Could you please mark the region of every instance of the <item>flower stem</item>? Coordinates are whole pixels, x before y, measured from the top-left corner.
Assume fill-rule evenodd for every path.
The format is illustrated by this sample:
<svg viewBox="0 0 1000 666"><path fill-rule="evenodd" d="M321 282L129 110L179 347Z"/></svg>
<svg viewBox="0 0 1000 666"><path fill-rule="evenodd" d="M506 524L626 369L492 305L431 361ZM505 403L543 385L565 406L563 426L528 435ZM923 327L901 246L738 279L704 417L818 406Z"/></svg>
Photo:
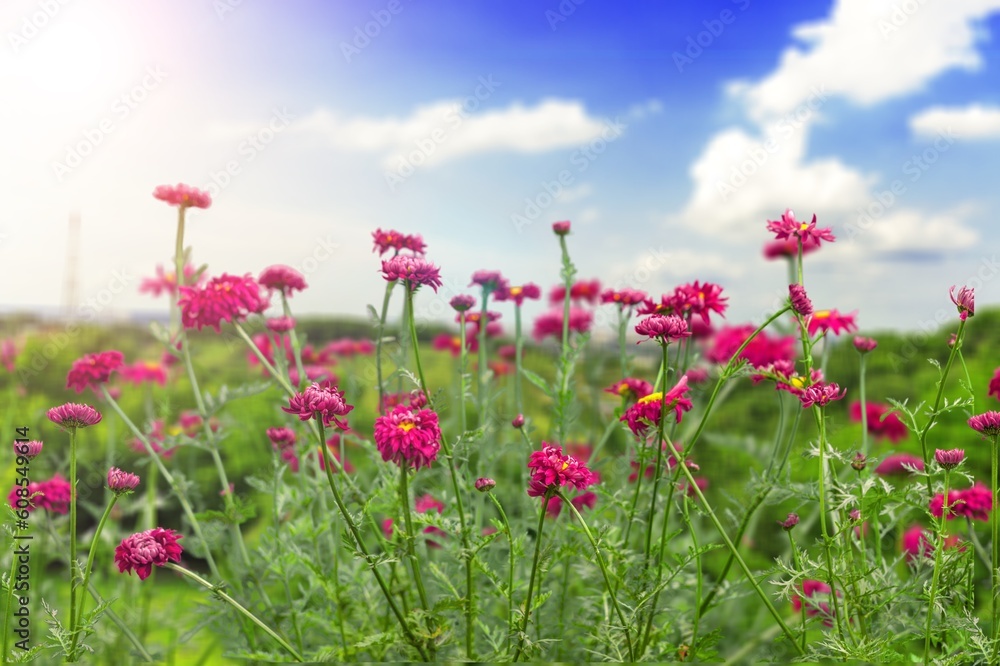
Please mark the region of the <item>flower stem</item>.
<svg viewBox="0 0 1000 666"><path fill-rule="evenodd" d="M997 639L1000 634L1000 596L1000 575L998 575L998 567L1000 567L1000 522L998 518L999 511L993 510L991 514L992 549L991 558L992 622L992 636L994 641L993 662L996 663L1000 647L1000 643ZM998 439L995 434L991 439L991 497L996 498L998 487ZM956 346L960 343L956 342Z"/></svg>
<svg viewBox="0 0 1000 666"><path fill-rule="evenodd" d="M78 502L77 491L77 463L76 446L77 428L73 426L70 430L70 475L71 491L70 514L70 605L69 626L72 632L76 627L76 597L78 564L77 559L77 506ZM72 647L67 659L75 661L75 651Z"/></svg>
<svg viewBox="0 0 1000 666"><path fill-rule="evenodd" d="M629 661L634 661L633 650L628 624L620 607L613 589L608 571L599 547L582 515L573 503L557 489L556 494L564 504L569 506L580 523L586 535L592 546L614 608L622 624L628 653Z"/></svg>
<svg viewBox="0 0 1000 666"><path fill-rule="evenodd" d="M195 581L229 604L236 610L259 627L272 638L299 663L305 662L302 656L284 639L268 626L235 600L223 591L220 586L214 585L195 573L172 562L167 562L164 566L176 571Z"/></svg>
<svg viewBox="0 0 1000 666"><path fill-rule="evenodd" d="M94 559L103 529L110 514L118 499L118 495L114 493L99 522L90 546L88 558L84 573L82 586L84 590L88 589ZM76 659L76 649L79 639L79 633L82 627L82 618L86 599L86 595L81 595L78 611L76 615L77 623L71 627L73 634L70 650L67 660L72 661Z"/></svg>
<svg viewBox="0 0 1000 666"><path fill-rule="evenodd" d="M480 317L478 324L478 370L477 374L478 384L477 390L478 416L477 426L481 428L485 426L487 401L486 396L486 374L487 370L486 349L486 332L488 321L487 303L490 292L485 286L482 291L482 299Z"/></svg>
<svg viewBox="0 0 1000 666"><path fill-rule="evenodd" d="M930 664L931 627L934 614L934 607L940 572L946 522L949 512L949 492L950 470L945 468L944 495L943 493L942 515L938 522L933 573L925 627L924 654L923 658L924 664Z"/></svg>
<svg viewBox="0 0 1000 666"><path fill-rule="evenodd" d="M500 515L509 544L508 585L507 595L508 599L508 628L507 651L509 654L511 646L511 637L514 631L513 600L514 553L514 547L512 534L509 521L502 506L493 493L491 491L488 496L497 508Z"/></svg>
<svg viewBox="0 0 1000 666"><path fill-rule="evenodd" d="M387 316L392 290L396 283L394 280L387 283L376 334L376 350L375 354L377 387L379 401L377 410L381 413L384 408L384 386L382 374L382 352L385 324Z"/></svg>
<svg viewBox="0 0 1000 666"><path fill-rule="evenodd" d="M530 618L531 606L532 598L536 576L540 559L541 545L541 539L543 531L547 505L551 495L547 492L541 499L541 504L539 512L539 518L536 533L536 537L532 568L529 579L529 585L526 598L519 635L518 646L512 661L517 662L523 650L524 639Z"/></svg>
<svg viewBox="0 0 1000 666"><path fill-rule="evenodd" d="M843 641L844 635L835 582L833 563L830 549L832 541L827 523L826 495L825 486L827 470L826 459L826 436L825 429L824 408L817 406L814 412L819 432L819 484L818 488L819 498L819 509L824 553L827 571L827 583L831 589L831 601L839 635Z"/></svg>
<svg viewBox="0 0 1000 666"><path fill-rule="evenodd" d="M668 372L668 344L664 341L661 345L661 365L663 380L661 388L660 412L658 422L656 444L656 459L652 492L649 511L647 516L644 552L644 568L648 568L652 541L652 536L658 490L662 470L663 456L664 424L667 410L666 397L666 388Z"/></svg>
<svg viewBox="0 0 1000 666"><path fill-rule="evenodd" d="M467 430L466 395L466 376L468 357L467 348L466 313L464 310L459 312L460 324L460 353L459 376L459 407L460 431L463 437Z"/></svg>
<svg viewBox="0 0 1000 666"><path fill-rule="evenodd" d="M523 344L521 306L515 302L515 378L514 385L515 409L517 414L523 414L522 362Z"/></svg>
<svg viewBox="0 0 1000 666"><path fill-rule="evenodd" d="M965 320L960 320L955 342L950 351L946 365L939 381L934 403L927 423L919 435L919 441L921 446L922 456L925 468L929 467L930 461L927 446L927 436L929 431L938 417L947 378L957 353L961 346L963 340L966 322ZM933 491L931 485L931 479L928 474L925 478L927 487L928 501L933 498ZM995 498L996 487L993 488ZM994 564L998 563L994 558Z"/></svg>
<svg viewBox="0 0 1000 666"><path fill-rule="evenodd" d="M433 626L430 614L430 607L427 597L420 568L419 560L416 555L414 545L415 537L413 529L409 499L407 463L400 466L400 500L403 509L406 532L405 537L407 554L410 561L415 583L422 606L427 615L428 631L433 633Z"/></svg>

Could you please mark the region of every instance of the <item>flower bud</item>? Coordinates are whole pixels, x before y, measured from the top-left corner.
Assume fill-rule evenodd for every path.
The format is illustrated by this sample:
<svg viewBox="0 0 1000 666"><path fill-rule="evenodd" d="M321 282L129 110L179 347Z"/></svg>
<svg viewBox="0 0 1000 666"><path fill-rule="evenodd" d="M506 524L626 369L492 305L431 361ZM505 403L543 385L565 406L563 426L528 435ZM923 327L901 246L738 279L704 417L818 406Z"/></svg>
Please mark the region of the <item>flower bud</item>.
<svg viewBox="0 0 1000 666"><path fill-rule="evenodd" d="M474 485L477 490L484 493L489 492L496 486L496 481L491 478L487 478L483 477L476 480Z"/></svg>

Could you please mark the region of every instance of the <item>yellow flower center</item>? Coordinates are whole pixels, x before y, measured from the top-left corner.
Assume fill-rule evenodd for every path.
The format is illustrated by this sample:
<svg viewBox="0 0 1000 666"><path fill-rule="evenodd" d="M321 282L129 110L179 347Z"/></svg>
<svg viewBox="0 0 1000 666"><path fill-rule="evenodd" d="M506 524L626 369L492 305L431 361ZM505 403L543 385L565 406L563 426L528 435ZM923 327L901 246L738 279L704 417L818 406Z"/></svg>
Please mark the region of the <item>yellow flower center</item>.
<svg viewBox="0 0 1000 666"><path fill-rule="evenodd" d="M569 462L568 461L564 461L561 468L562 471L566 470L569 466Z"/></svg>
<svg viewBox="0 0 1000 666"><path fill-rule="evenodd" d="M639 404L644 404L656 401L663 400L663 392L655 392L637 400Z"/></svg>
<svg viewBox="0 0 1000 666"><path fill-rule="evenodd" d="M509 291L512 296L516 296L520 295L523 291L523 287L519 286L514 286L516 287L511 287Z"/></svg>
<svg viewBox="0 0 1000 666"><path fill-rule="evenodd" d="M408 432L414 428L416 424L411 421L406 421L399 424L399 428L404 432Z"/></svg>
<svg viewBox="0 0 1000 666"><path fill-rule="evenodd" d="M171 436L176 436L180 434L183 430L179 425L173 425L167 429L167 434Z"/></svg>
<svg viewBox="0 0 1000 666"><path fill-rule="evenodd" d="M457 336L452 336L451 341L452 345L460 348L461 344L461 338Z"/></svg>
<svg viewBox="0 0 1000 666"><path fill-rule="evenodd" d="M157 362L147 361L143 363L143 364L146 369L151 371L158 370L160 366Z"/></svg>
<svg viewBox="0 0 1000 666"><path fill-rule="evenodd" d="M804 231L808 229L809 225L808 223L802 223L800 226L800 231Z"/></svg>
<svg viewBox="0 0 1000 666"><path fill-rule="evenodd" d="M825 319L831 316L831 310L821 310L813 313L813 319Z"/></svg>
<svg viewBox="0 0 1000 666"><path fill-rule="evenodd" d="M797 388L804 388L806 385L806 381L805 377L800 376L796 376L792 378L789 383L794 387Z"/></svg>
<svg viewBox="0 0 1000 666"><path fill-rule="evenodd" d="M624 396L632 392L631 388L627 384L623 382L618 387L617 391L619 395Z"/></svg>

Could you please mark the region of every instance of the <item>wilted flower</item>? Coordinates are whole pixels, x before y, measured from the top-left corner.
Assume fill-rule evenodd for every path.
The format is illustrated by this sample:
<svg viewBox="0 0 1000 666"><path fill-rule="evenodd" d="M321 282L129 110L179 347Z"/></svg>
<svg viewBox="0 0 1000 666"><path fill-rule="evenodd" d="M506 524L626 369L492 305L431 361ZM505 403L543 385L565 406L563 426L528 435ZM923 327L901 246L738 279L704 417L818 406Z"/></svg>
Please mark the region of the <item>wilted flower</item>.
<svg viewBox="0 0 1000 666"><path fill-rule="evenodd" d="M48 410L47 415L52 422L66 429L72 429L91 426L100 422L102 418L101 414L95 409L88 405L73 403L67 403L65 404Z"/></svg>
<svg viewBox="0 0 1000 666"><path fill-rule="evenodd" d="M172 530L164 529L160 527L127 536L115 550L115 561L121 573L135 571L142 581L150 575L153 565L162 566L170 561L179 562L183 549L177 542L183 537Z"/></svg>
<svg viewBox="0 0 1000 666"><path fill-rule="evenodd" d="M374 439L384 461L391 461L401 466L405 464L417 469L423 466L429 467L436 458L440 447L441 433L436 412L425 409L416 410L403 405L397 405L392 412L376 418L374 426Z"/></svg>
<svg viewBox="0 0 1000 666"><path fill-rule="evenodd" d="M210 194L185 184L177 184L176 186L166 185L162 185L158 186L154 189L153 196L157 199L164 201L171 205L177 206L183 208L194 207L206 209L211 206L212 200Z"/></svg>

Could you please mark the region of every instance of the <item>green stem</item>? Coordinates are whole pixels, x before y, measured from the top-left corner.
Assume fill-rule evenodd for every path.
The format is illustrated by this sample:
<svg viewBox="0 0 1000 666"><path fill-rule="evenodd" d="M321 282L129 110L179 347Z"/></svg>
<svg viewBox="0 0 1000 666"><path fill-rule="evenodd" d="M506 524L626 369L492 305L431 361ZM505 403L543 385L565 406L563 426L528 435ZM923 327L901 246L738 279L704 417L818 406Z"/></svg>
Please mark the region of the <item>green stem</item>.
<svg viewBox="0 0 1000 666"><path fill-rule="evenodd" d="M118 498L117 492L106 508L99 522L90 547L82 585L83 589L88 589L94 559L98 545L100 541L100 537L107 520ZM77 624L72 626L73 635L68 660L73 662L76 658L76 649L79 639L79 633L82 628L82 619L85 605L86 597L81 595L78 611L76 615L77 620Z"/></svg>
<svg viewBox="0 0 1000 666"><path fill-rule="evenodd" d="M486 395L486 377L487 367L486 332L488 321L488 314L487 305L490 291L484 286L482 292L482 301L480 315L480 319L478 323L478 370L477 374L478 386L477 401L478 405L478 427L484 427L486 420L486 408L487 404Z"/></svg>
<svg viewBox="0 0 1000 666"><path fill-rule="evenodd" d="M702 557L696 557L696 592L695 601L696 607L695 616L693 624L691 644L690 648L693 653L697 654L697 638L700 620L702 615L700 602L703 586ZM683 499L683 508L685 521L689 527L694 551L697 552L699 548L697 536L697 531L691 521L689 513L689 506L690 500L686 492Z"/></svg>
<svg viewBox="0 0 1000 666"><path fill-rule="evenodd" d="M220 586L214 585L195 573L185 568L168 561L164 566L182 574L198 583L229 604L236 610L259 627L272 638L291 656L298 662L303 663L304 659L290 644L267 625L222 590Z"/></svg>
<svg viewBox="0 0 1000 666"><path fill-rule="evenodd" d="M70 607L69 626L72 632L76 627L76 597L78 564L77 559L77 465L76 446L77 428L73 426L70 430L70 482L72 486L70 509ZM67 660L75 661L75 651L72 647Z"/></svg>
<svg viewBox="0 0 1000 666"><path fill-rule="evenodd" d="M556 427L557 437L560 444L565 444L567 432L567 410L569 399L569 362L570 354L569 337L572 281L576 271L569 256L567 243L565 235L560 235L559 239L561 252L562 266L561 274L565 291L563 302L563 322L561 340L561 351L560 386L558 398L559 404Z"/></svg>
<svg viewBox="0 0 1000 666"><path fill-rule="evenodd" d="M517 414L523 414L522 363L523 342L522 329L521 306L515 302L515 380L514 385L515 409Z"/></svg>
<svg viewBox="0 0 1000 666"><path fill-rule="evenodd" d="M294 360L299 379L298 388L304 387L308 381L302 361L301 352L301 344L296 333L295 326L289 331L289 335L292 346ZM281 290L281 297L283 313L285 317L292 318L291 310L284 290ZM280 350L283 355L284 349L276 345L276 348Z"/></svg>
<svg viewBox="0 0 1000 666"><path fill-rule="evenodd" d="M514 551L513 537L508 519L499 501L491 491L487 494L497 508L500 515L509 544L508 583L507 598L508 596L508 621L507 652L510 653L511 643L511 637L514 631L513 600Z"/></svg>
<svg viewBox="0 0 1000 666"><path fill-rule="evenodd" d="M934 608L940 572L946 522L949 512L949 492L950 470L946 468L945 473L944 489L942 509L942 515L938 521L933 573L932 578L932 585L929 598L925 630L924 654L923 658L924 664L930 664L931 627L934 614Z"/></svg>
<svg viewBox="0 0 1000 666"><path fill-rule="evenodd" d="M433 634L434 630L430 613L430 607L423 582L419 561L416 555L414 545L415 537L412 524L408 487L408 478L407 467L408 463L404 461L404 464L400 465L400 484L399 489L405 523L406 532L405 536L407 556L410 561L415 583L422 606L427 615L428 631Z"/></svg>
<svg viewBox="0 0 1000 666"><path fill-rule="evenodd" d="M619 359L621 379L625 379L628 375L627 357L626 348L626 337L629 317L625 313L625 305L619 304L618 336L619 350ZM631 306L628 311L631 315Z"/></svg>
<svg viewBox="0 0 1000 666"><path fill-rule="evenodd" d="M467 429L466 396L466 377L468 357L467 348L466 313L464 310L459 312L460 324L460 354L459 377L459 403L460 409L459 413L461 434L464 438Z"/></svg>
<svg viewBox="0 0 1000 666"><path fill-rule="evenodd" d="M997 516L1000 511L993 510L991 514L992 549L991 556L991 580L992 602L992 636L994 641L993 658L993 663L997 662L998 652L1000 652L1000 643L997 639L1000 634L1000 596L1000 574L997 573L1000 566L1000 521ZM991 491L993 499L997 497L998 483L998 446L997 435L992 435L991 440Z"/></svg>
<svg viewBox="0 0 1000 666"><path fill-rule="evenodd" d="M956 340L950 351L946 365L939 381L934 403L926 425L919 434L919 441L921 446L922 456L925 468L930 466L930 458L927 447L927 436L929 431L938 417L946 381L954 360L963 340L966 321L961 319L956 336ZM925 477L927 487L928 501L933 498L933 493L930 474ZM994 486L994 497L996 491Z"/></svg>
<svg viewBox="0 0 1000 666"><path fill-rule="evenodd" d="M796 572L801 572L802 570L797 550L791 528L787 532L789 539L793 563ZM806 615L804 590L803 586L803 606L801 610L801 652L804 653L806 646Z"/></svg>
<svg viewBox="0 0 1000 666"><path fill-rule="evenodd" d="M613 414L612 417L605 428L600 439L594 447L590 457L591 465L596 465L598 461L598 457L597 455L603 448L606 443L609 439L616 426L620 423L618 417Z"/></svg>
<svg viewBox="0 0 1000 666"><path fill-rule="evenodd" d="M814 412L819 432L819 509L824 553L827 571L827 583L831 589L831 601L838 630L841 640L845 639L835 584L834 570L831 552L831 538L827 523L827 516L825 482L827 472L826 457L826 445L824 409L817 406Z"/></svg>
<svg viewBox="0 0 1000 666"><path fill-rule="evenodd" d="M644 568L648 568L652 541L652 535L660 478L662 473L664 428L664 423L667 411L666 398L666 387L668 371L668 343L661 342L661 364L663 379L663 383L660 388L661 395L660 400L660 411L657 430L656 447L656 459L653 486L649 510L647 515L644 551Z"/></svg>
<svg viewBox="0 0 1000 666"><path fill-rule="evenodd" d="M585 520L574 504L565 497L562 492L557 490L556 494L565 505L569 506L580 523L586 535L592 546L614 608L622 625L628 653L629 661L634 661L633 650L628 624L620 607L609 576L605 562L597 542L594 538Z"/></svg>
<svg viewBox="0 0 1000 666"><path fill-rule="evenodd" d="M547 492L541 499L532 568L530 573L529 582L519 635L518 646L512 661L517 663L523 650L527 627L530 619L532 597L534 590L534 585L540 559L541 541L547 505L551 495Z"/></svg>
<svg viewBox="0 0 1000 666"><path fill-rule="evenodd" d="M379 414L381 414L384 408L384 387L382 373L382 352L385 324L392 290L397 281L389 281L387 284L377 329L375 358L376 362L377 388L379 400L378 407Z"/></svg>

